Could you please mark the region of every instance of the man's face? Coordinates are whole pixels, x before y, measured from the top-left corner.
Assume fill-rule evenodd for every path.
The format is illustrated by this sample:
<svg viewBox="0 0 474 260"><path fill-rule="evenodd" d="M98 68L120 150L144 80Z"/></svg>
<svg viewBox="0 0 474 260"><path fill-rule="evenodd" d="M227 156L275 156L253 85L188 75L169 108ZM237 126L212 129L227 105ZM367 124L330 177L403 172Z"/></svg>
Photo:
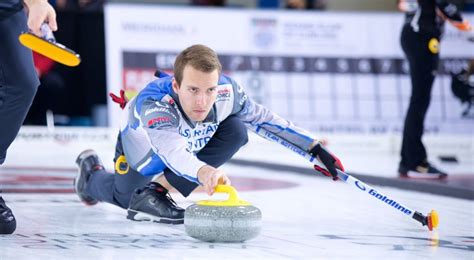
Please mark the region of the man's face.
<svg viewBox="0 0 474 260"><path fill-rule="evenodd" d="M217 97L217 88L219 76L218 70L208 73L197 70L190 65L185 65L183 73L183 77L180 87L174 78L172 84L174 92L178 95L181 106L188 118L194 121L203 121L209 113Z"/></svg>

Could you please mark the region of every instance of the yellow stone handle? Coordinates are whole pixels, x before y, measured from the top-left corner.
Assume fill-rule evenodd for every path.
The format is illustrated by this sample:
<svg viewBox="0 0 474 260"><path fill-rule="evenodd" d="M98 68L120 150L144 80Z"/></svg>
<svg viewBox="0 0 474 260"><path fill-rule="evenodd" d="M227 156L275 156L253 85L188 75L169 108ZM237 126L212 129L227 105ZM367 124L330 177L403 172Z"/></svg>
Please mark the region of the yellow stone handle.
<svg viewBox="0 0 474 260"><path fill-rule="evenodd" d="M233 186L227 185L217 185L215 188L215 192L222 193L228 193L229 195L229 196L226 202L234 204L238 203L240 199L239 198L236 190Z"/></svg>
<svg viewBox="0 0 474 260"><path fill-rule="evenodd" d="M217 185L215 188L215 192L220 193L225 193L229 194L229 195L228 199L223 201L213 200L202 200L197 202L198 205L211 206L246 206L251 205L251 204L247 202L240 199L235 188L229 185Z"/></svg>

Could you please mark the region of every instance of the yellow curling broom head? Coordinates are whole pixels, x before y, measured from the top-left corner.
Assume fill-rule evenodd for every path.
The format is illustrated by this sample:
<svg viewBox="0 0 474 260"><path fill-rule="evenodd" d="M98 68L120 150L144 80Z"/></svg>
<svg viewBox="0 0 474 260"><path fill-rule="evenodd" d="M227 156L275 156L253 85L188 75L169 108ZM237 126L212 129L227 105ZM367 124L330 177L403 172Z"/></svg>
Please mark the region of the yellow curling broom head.
<svg viewBox="0 0 474 260"><path fill-rule="evenodd" d="M439 218L438 213L434 210L433 210L428 214L427 218L428 222L427 224L430 231L437 227L439 223Z"/></svg>
<svg viewBox="0 0 474 260"><path fill-rule="evenodd" d="M59 63L63 64L67 66L74 67L79 65L81 61L80 56L73 51L62 45L58 43L49 41L28 32L24 32L19 36L19 40L21 44L30 49Z"/></svg>

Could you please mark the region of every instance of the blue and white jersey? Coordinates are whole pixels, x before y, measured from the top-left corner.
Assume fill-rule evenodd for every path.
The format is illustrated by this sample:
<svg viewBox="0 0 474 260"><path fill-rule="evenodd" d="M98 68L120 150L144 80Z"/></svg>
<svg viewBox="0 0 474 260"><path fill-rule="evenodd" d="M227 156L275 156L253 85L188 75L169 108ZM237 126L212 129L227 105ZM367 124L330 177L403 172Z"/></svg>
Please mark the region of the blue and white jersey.
<svg viewBox="0 0 474 260"><path fill-rule="evenodd" d="M172 89L172 76L166 76L155 80L150 83L134 98L130 100L125 108L121 124L121 135L124 152L130 167L147 176L161 173L167 166L175 173L197 183L197 172L205 163L199 160L196 155L210 140L223 120L232 115L236 116L250 129L254 131L259 128L263 128L306 151L308 151L315 138L305 131L248 98L244 91L234 80L227 76L221 74L217 88L217 98L210 112L203 122L193 122L185 114L180 105L178 97Z"/></svg>

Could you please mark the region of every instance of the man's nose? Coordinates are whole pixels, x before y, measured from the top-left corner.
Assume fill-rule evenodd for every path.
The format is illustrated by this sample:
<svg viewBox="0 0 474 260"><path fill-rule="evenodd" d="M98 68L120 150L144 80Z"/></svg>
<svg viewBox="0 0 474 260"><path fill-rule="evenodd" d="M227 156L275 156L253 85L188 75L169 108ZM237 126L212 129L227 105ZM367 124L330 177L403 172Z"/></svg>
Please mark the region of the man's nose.
<svg viewBox="0 0 474 260"><path fill-rule="evenodd" d="M206 96L202 94L199 94L196 98L196 104L202 106L200 105L204 105L206 102Z"/></svg>

